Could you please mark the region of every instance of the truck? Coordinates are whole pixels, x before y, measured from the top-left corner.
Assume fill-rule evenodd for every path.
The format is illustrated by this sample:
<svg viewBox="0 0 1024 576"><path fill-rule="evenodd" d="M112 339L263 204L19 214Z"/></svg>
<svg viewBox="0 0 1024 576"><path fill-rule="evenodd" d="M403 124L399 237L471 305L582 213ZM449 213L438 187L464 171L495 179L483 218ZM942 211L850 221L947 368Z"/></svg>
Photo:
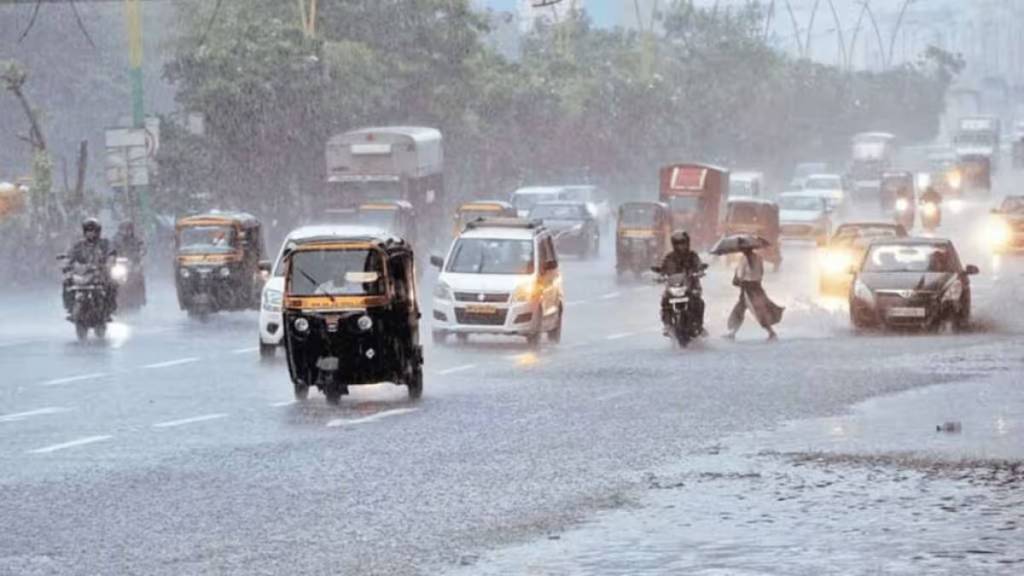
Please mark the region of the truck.
<svg viewBox="0 0 1024 576"><path fill-rule="evenodd" d="M1001 138L1000 120L994 116L972 116L960 118L954 140L954 147L965 190L982 191L989 191L991 187L991 174L997 170Z"/></svg>
<svg viewBox="0 0 1024 576"><path fill-rule="evenodd" d="M879 205L881 201L881 185L882 175L890 169L895 152L895 135L885 132L863 132L853 136L851 140L851 160L847 176L852 185L854 203L861 205Z"/></svg>
<svg viewBox="0 0 1024 576"><path fill-rule="evenodd" d="M356 129L330 137L326 146L327 189L324 208L327 213L352 211L362 204L375 202L406 201L413 206L417 218L426 223L420 230L440 230L439 226L444 218L444 164L441 132L434 128L410 126L385 126Z"/></svg>

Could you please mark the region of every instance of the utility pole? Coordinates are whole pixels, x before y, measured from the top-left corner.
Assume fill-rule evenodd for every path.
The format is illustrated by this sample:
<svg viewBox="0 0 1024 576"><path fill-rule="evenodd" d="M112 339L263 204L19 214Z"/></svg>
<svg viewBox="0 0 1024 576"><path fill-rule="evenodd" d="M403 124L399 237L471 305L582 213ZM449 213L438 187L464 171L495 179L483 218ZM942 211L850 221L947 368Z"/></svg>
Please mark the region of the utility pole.
<svg viewBox="0 0 1024 576"><path fill-rule="evenodd" d="M128 38L129 58L129 75L131 83L132 113L132 127L136 129L145 129L144 92L142 63L143 57L141 7L140 0L125 0L125 18ZM151 222L149 207L148 184L133 187L126 179L125 190L128 201L134 210L135 198L131 191L135 192L141 214L142 224L141 229L147 231ZM131 169L126 158L126 174L131 174ZM148 163L148 158L143 160Z"/></svg>

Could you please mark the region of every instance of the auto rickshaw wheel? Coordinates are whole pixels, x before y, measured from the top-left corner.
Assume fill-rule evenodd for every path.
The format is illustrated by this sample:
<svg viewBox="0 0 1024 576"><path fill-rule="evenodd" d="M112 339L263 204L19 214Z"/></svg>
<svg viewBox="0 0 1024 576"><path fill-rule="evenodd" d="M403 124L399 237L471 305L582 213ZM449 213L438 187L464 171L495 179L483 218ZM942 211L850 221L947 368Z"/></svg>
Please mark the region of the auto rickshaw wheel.
<svg viewBox="0 0 1024 576"><path fill-rule="evenodd" d="M422 397L423 387L423 375L422 366L417 366L412 369L412 373L409 378L406 384L409 398L416 401Z"/></svg>
<svg viewBox="0 0 1024 576"><path fill-rule="evenodd" d="M261 360L268 361L274 358L276 354L276 346L271 344L266 344L260 340L259 345L259 353Z"/></svg>
<svg viewBox="0 0 1024 576"><path fill-rule="evenodd" d="M309 390L309 386L303 383L298 382L294 382L293 385L294 398L298 401L304 401L308 399ZM337 404L337 401L333 402Z"/></svg>
<svg viewBox="0 0 1024 576"><path fill-rule="evenodd" d="M325 387L323 390L327 403L331 405L335 405L339 404L342 394L342 388L333 384Z"/></svg>
<svg viewBox="0 0 1024 576"><path fill-rule="evenodd" d="M88 327L81 323L76 323L75 326L76 336L79 341L85 341L88 336Z"/></svg>
<svg viewBox="0 0 1024 576"><path fill-rule="evenodd" d="M94 327L94 332L97 338L103 339L106 336L107 324L102 322Z"/></svg>

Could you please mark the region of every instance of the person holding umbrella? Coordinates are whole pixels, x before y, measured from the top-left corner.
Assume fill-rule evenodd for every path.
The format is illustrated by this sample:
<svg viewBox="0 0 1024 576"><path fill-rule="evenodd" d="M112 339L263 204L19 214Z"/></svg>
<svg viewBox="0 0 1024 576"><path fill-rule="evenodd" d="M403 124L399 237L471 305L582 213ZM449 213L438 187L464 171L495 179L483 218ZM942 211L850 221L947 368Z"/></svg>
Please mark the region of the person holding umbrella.
<svg viewBox="0 0 1024 576"><path fill-rule="evenodd" d="M770 341L778 338L773 326L781 321L784 308L777 305L769 299L763 288L764 260L755 250L765 247L768 243L760 237L734 236L722 240L713 252L722 253L739 251L742 255L732 283L740 289L739 298L728 319L728 332L725 337L732 340L743 323L747 309L750 309L759 323L768 333Z"/></svg>

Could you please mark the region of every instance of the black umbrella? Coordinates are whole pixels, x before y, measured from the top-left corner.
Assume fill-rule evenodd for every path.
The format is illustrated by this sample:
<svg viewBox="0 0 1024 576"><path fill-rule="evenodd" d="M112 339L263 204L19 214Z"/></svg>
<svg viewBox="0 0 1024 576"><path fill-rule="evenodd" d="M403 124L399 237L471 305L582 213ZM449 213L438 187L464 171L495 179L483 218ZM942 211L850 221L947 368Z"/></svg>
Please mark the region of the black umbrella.
<svg viewBox="0 0 1024 576"><path fill-rule="evenodd" d="M741 252L747 249L762 249L770 246L770 242L763 237L749 234L739 234L722 237L710 251L711 254L718 255L722 255Z"/></svg>

